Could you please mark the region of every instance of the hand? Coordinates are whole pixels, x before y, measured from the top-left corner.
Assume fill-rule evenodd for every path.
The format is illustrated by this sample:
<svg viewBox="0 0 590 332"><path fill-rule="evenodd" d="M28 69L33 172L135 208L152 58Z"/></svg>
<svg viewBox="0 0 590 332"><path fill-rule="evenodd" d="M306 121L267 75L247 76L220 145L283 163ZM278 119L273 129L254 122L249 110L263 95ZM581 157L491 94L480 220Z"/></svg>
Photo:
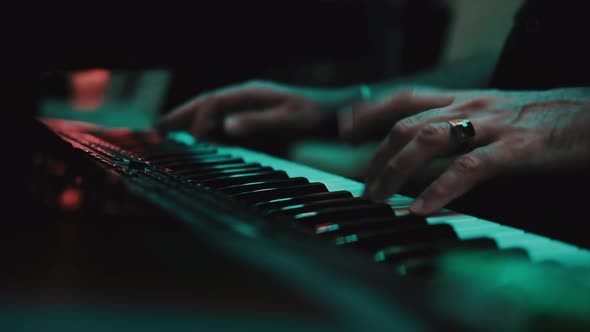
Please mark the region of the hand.
<svg viewBox="0 0 590 332"><path fill-rule="evenodd" d="M269 82L252 81L201 95L163 117L158 124L160 128L168 130L188 130L196 136L203 137L215 129L222 128L225 134L232 136L245 136L257 133L307 134L319 128L332 112L353 97L352 92L346 89L338 90L327 90L296 88Z"/></svg>
<svg viewBox="0 0 590 332"><path fill-rule="evenodd" d="M422 214L431 214L479 183L491 177L511 172L567 171L579 167L587 167L590 163L590 101L588 89L574 90L564 89L544 92L521 92L477 91L455 93L451 103L447 106L413 114L397 122L379 148L371 163L366 182L365 196L379 200L385 199L398 191L415 170L425 166L436 158L448 156L456 152L457 146L450 134L450 126L446 121L454 119L469 119L476 130L471 151L458 156L447 170L437 179L429 185L410 207L411 212Z"/></svg>
<svg viewBox="0 0 590 332"><path fill-rule="evenodd" d="M398 88L393 94L391 91L379 92L375 98L376 102L370 103L367 101L345 108L339 112L339 129L341 138L349 143L359 143L366 140L381 138L386 135L393 125L402 118L431 109L447 106L454 100L454 96L449 95L448 91L441 92L441 90L428 87L423 87L417 88L415 87L411 89L403 88Z"/></svg>

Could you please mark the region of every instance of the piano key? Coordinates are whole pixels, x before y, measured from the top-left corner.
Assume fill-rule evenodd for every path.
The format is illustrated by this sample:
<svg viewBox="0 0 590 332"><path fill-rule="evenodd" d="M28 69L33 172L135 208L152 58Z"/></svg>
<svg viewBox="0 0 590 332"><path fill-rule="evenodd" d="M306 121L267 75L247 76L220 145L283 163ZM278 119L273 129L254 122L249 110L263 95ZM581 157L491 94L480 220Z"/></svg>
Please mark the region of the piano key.
<svg viewBox="0 0 590 332"><path fill-rule="evenodd" d="M508 256L512 258L528 260L530 257L528 253L525 249L521 248L517 248L516 247L512 248L502 249L500 252L501 255Z"/></svg>
<svg viewBox="0 0 590 332"><path fill-rule="evenodd" d="M164 165L185 164L201 160L209 159L224 158L238 158L234 155L218 153L218 151L208 150L204 150L199 152L194 152L178 155L171 156L167 158L161 158L154 162Z"/></svg>
<svg viewBox="0 0 590 332"><path fill-rule="evenodd" d="M378 251L373 255L376 262L394 264L399 264L404 260L410 258L420 258L431 257L435 255L441 254L446 251L457 250L493 250L498 248L496 243L493 239L484 237L465 240L453 239L445 241L431 242L409 245L393 246L382 249Z"/></svg>
<svg viewBox="0 0 590 332"><path fill-rule="evenodd" d="M283 171L247 171L246 173L234 174L229 175L214 179L204 180L206 181L200 181L199 184L206 187L215 188L219 188L228 187L234 185L263 181L271 180L286 179L288 178L287 174Z"/></svg>
<svg viewBox="0 0 590 332"><path fill-rule="evenodd" d="M195 169L191 173L185 172L178 174L183 176L191 182L198 183L205 181L217 179L233 175L251 173L270 172L274 170L270 167L266 167L251 165L242 164L241 167L215 168Z"/></svg>
<svg viewBox="0 0 590 332"><path fill-rule="evenodd" d="M360 221L365 219L381 217L394 216L393 211L387 204L383 204L375 203L376 204L358 206L320 209L316 211L304 212L293 216L294 220L301 223L306 226L313 226L320 223L335 222L351 220L356 220Z"/></svg>
<svg viewBox="0 0 590 332"><path fill-rule="evenodd" d="M169 160L175 158L181 158L185 156L192 156L202 154L212 154L217 153L217 149L210 147L188 147L190 148L183 147L185 148L171 149L156 149L150 152L142 151L138 151L146 160L153 161L162 161Z"/></svg>
<svg viewBox="0 0 590 332"><path fill-rule="evenodd" d="M183 169L165 167L164 170L175 174L185 176L185 177L189 176L202 174L204 172L213 172L217 170L212 167L233 164L237 166L232 168L238 168L238 164L243 164L244 167L255 168L252 166L248 166L244 163L238 159L230 159L226 160L216 160L193 164L189 166L181 168Z"/></svg>
<svg viewBox="0 0 590 332"><path fill-rule="evenodd" d="M453 229L450 225L442 224L434 225L418 226L410 228L388 230L386 231L375 231L359 232L343 236L339 236L334 240L337 245L357 248L368 251L373 252L380 249L396 245L415 243L419 243L431 241L438 241L456 239L457 237Z"/></svg>
<svg viewBox="0 0 590 332"><path fill-rule="evenodd" d="M238 147L229 147L218 147L220 153L232 154L241 157L247 162L260 162L261 164L268 165L278 170L283 170L291 177L295 177L300 176L305 177L311 182L320 182L324 184L329 191L340 191L342 190L349 191L355 196L360 196L364 187L363 184L352 180L310 167L305 165L274 157L267 154Z"/></svg>
<svg viewBox="0 0 590 332"><path fill-rule="evenodd" d="M158 166L178 171L179 170L189 169L195 167L201 167L204 165L211 164L209 165L224 163L240 163L245 162L240 158L228 155L213 155L208 157L191 160L186 162L182 161L178 162L160 163Z"/></svg>
<svg viewBox="0 0 590 332"><path fill-rule="evenodd" d="M313 202L317 202L325 200L337 199L344 198L351 198L353 197L351 193L347 191L334 191L332 192L324 192L301 196L293 198L294 197L284 198L278 199L266 202L263 202L256 204L257 208L268 211L282 208L282 207Z"/></svg>
<svg viewBox="0 0 590 332"><path fill-rule="evenodd" d="M346 235L361 231L378 230L384 230L392 228L398 228L419 226L428 224L424 218L420 216L412 215L408 216L399 217L395 216L381 217L367 219L318 224L314 226L314 232L316 235L326 237L326 236L333 237Z"/></svg>
<svg viewBox="0 0 590 332"><path fill-rule="evenodd" d="M298 177L296 178L291 178L250 183L231 186L223 188L218 189L219 191L229 195L234 195L243 193L247 193L263 189L286 188L299 185L308 184L308 180L302 177Z"/></svg>
<svg viewBox="0 0 590 332"><path fill-rule="evenodd" d="M213 172L238 168L250 168L269 167L267 166L263 166L258 163L237 163L233 164L231 163L229 164L218 164L199 168L198 171L204 174L207 173Z"/></svg>
<svg viewBox="0 0 590 332"><path fill-rule="evenodd" d="M327 192L327 187L323 184L318 182L285 188L263 189L245 193L238 194L233 196L235 199L243 201L249 204L253 204L283 198L289 198L316 193Z"/></svg>
<svg viewBox="0 0 590 332"><path fill-rule="evenodd" d="M169 162L176 161L190 160L196 156L199 157L217 155L217 149L211 148L206 149L201 149L192 151L166 152L162 152L162 154L153 156L144 156L146 155L138 151L137 153L143 156L147 160L153 163Z"/></svg>
<svg viewBox="0 0 590 332"><path fill-rule="evenodd" d="M571 267L590 267L590 251L585 248L581 248L532 233L526 232L496 223L459 213L447 216L443 220L436 216L425 218L431 224L448 224L458 229L458 236L462 239L470 239L490 235L494 240L499 241L498 246L504 248L508 238L514 239L510 246L517 246L520 241L530 244L526 248L533 261L554 260ZM247 162L256 162L273 167L278 170L284 170L290 177L304 176L311 182L321 182L331 191L339 191L350 192L355 198L362 194L364 187L362 183L304 165L271 156L267 154L238 147L224 147L218 147L220 153L226 153L239 156ZM413 202L413 198L401 195L396 195L387 200L392 207L397 208L396 214L407 213L407 207ZM282 197L287 203L282 201L270 202L259 202L258 207L272 209L291 204L300 204L294 199ZM546 239L542 245L532 245L541 243L532 239ZM331 195L331 192L326 192L319 195ZM441 210L446 213L453 211Z"/></svg>
<svg viewBox="0 0 590 332"><path fill-rule="evenodd" d="M361 206L373 204L373 202L367 199L359 198L339 198L341 199L322 200L324 201L305 203L295 204L286 206L276 209L266 211L266 215L278 214L287 215L294 215L306 212L317 211L322 209L331 208L344 207Z"/></svg>
<svg viewBox="0 0 590 332"><path fill-rule="evenodd" d="M432 259L428 258L411 258L394 265L394 274L401 277L429 277L434 275L436 267L435 263Z"/></svg>

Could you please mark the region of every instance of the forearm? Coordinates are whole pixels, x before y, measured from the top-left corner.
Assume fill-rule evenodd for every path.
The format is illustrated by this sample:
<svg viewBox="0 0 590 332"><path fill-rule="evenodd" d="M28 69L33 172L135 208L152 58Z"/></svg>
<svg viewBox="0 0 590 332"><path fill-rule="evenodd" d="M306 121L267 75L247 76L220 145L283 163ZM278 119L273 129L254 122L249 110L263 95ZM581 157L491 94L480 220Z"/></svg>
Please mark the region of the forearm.
<svg viewBox="0 0 590 332"><path fill-rule="evenodd" d="M586 102L590 101L590 87L573 87L569 88L559 88L546 91L548 98L555 99L561 99L582 101L586 101Z"/></svg>

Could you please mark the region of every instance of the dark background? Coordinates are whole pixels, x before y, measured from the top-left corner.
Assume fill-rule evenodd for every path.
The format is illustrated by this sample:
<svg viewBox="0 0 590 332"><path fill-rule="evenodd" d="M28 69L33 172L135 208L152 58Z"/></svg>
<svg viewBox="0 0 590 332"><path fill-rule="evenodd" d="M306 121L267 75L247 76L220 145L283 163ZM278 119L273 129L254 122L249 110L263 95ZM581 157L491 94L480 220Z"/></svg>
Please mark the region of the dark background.
<svg viewBox="0 0 590 332"><path fill-rule="evenodd" d="M195 2L182 8L144 6L131 16L100 7L93 14L81 13L52 17L48 30L40 32L49 37L40 39L44 55L40 58L42 68L48 75L43 76L41 90L44 95L63 95L69 92L63 76L64 71L92 68L131 69L167 68L174 73L163 109L169 109L202 91L254 78L270 79L288 83L321 86L336 86L367 81L375 81L431 67L439 62L450 18L449 7L438 1L426 0L411 1L359 0L329 1L323 0L305 1L225 1Z"/></svg>

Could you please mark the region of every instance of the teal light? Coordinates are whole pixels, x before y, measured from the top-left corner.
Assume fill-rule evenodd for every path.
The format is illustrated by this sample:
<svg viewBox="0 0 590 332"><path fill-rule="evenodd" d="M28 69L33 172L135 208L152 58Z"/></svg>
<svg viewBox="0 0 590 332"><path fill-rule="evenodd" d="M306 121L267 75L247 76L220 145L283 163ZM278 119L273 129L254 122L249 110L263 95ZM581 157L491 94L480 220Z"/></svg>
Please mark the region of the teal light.
<svg viewBox="0 0 590 332"><path fill-rule="evenodd" d="M287 198L281 198L268 201L268 203L280 202L285 201L291 200L293 199L289 197Z"/></svg>
<svg viewBox="0 0 590 332"><path fill-rule="evenodd" d="M187 132L183 131L177 131L175 132L171 132L167 134L167 137L178 142L183 143L187 145L192 145L196 143L196 138Z"/></svg>
<svg viewBox="0 0 590 332"><path fill-rule="evenodd" d="M288 206L283 208L283 210L288 210L297 209L305 206L302 204L297 204L295 205Z"/></svg>
<svg viewBox="0 0 590 332"><path fill-rule="evenodd" d="M463 121L462 124L463 127L468 127L468 123L465 121Z"/></svg>
<svg viewBox="0 0 590 332"><path fill-rule="evenodd" d="M299 219L303 218L310 217L314 216L318 214L317 212L308 212L304 213L301 213L294 216L294 219Z"/></svg>
<svg viewBox="0 0 590 332"><path fill-rule="evenodd" d="M377 262L381 262L385 260L385 255L383 251L381 251L377 252L374 256L374 260Z"/></svg>
<svg viewBox="0 0 590 332"><path fill-rule="evenodd" d="M372 99L372 92L369 86L368 86L364 84L360 86L360 93L363 100L368 101Z"/></svg>
<svg viewBox="0 0 590 332"><path fill-rule="evenodd" d="M341 245L358 241L358 238L356 234L346 236L337 238L335 242L336 242L337 245Z"/></svg>
<svg viewBox="0 0 590 332"><path fill-rule="evenodd" d="M339 229L339 225L337 224L328 224L330 225L326 225L318 226L316 229L316 234L319 234L328 232L335 231Z"/></svg>

